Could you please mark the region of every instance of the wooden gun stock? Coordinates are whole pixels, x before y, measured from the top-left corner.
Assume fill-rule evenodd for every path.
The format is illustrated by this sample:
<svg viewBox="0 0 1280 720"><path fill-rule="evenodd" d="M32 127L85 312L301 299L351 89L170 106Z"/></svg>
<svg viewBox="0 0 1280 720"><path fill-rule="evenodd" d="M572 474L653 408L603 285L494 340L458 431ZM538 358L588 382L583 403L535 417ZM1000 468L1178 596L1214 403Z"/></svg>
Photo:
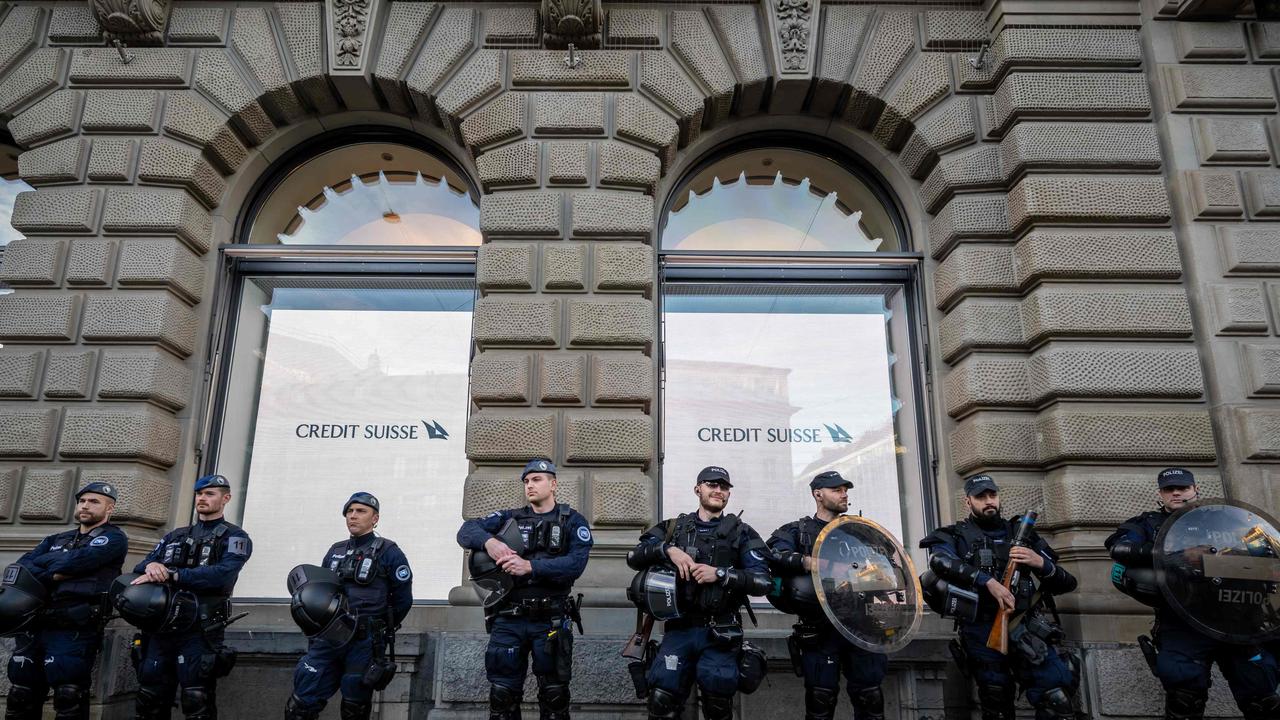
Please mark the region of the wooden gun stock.
<svg viewBox="0 0 1280 720"><path fill-rule="evenodd" d="M643 620L637 620L637 630L624 646L620 656L628 659L638 661L643 660L646 646L651 635L655 621L652 615L644 613Z"/></svg>
<svg viewBox="0 0 1280 720"><path fill-rule="evenodd" d="M987 648L998 651L1002 654L1008 654L1008 640L1010 611L1001 607L998 611L986 644ZM1038 517L1038 511L1032 511L1023 516L1016 531L1012 546L1026 546L1028 534L1034 525ZM1019 564L1011 560L1007 564L1001 581L1004 588L1014 594L1016 599L1016 589L1019 584Z"/></svg>

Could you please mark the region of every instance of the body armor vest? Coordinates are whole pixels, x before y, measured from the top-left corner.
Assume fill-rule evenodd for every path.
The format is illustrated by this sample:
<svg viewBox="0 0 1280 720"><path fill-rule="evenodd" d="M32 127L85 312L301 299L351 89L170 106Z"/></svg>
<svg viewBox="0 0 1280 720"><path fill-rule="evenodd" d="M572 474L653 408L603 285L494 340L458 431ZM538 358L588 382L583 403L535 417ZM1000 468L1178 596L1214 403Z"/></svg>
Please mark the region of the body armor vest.
<svg viewBox="0 0 1280 720"><path fill-rule="evenodd" d="M108 591L114 578L120 574L120 565L100 567L91 574L58 582L53 591L51 600L96 600L96 596ZM105 524L95 528L88 533L82 535L77 529L56 535L49 552L68 552L88 546L92 541L100 536L109 528Z"/></svg>
<svg viewBox="0 0 1280 720"><path fill-rule="evenodd" d="M682 514L676 520L671 542L688 554L697 562L715 567L738 567L742 536L741 523L737 515L725 515L714 529L699 532L696 514ZM677 587L687 607L695 608L695 612L712 615L732 610L743 603L743 598L740 593L730 592L718 583L701 584L681 581Z"/></svg>
<svg viewBox="0 0 1280 720"><path fill-rule="evenodd" d="M328 569L336 573L342 581L343 590L348 599L350 608L358 617L385 614L387 610L390 585L386 570L379 561L379 556L388 544L382 537L375 537L372 542L354 548L352 540L336 543L330 548Z"/></svg>
<svg viewBox="0 0 1280 720"><path fill-rule="evenodd" d="M569 521L571 510L570 505L557 503L554 520L542 517L527 505L513 511L512 516L520 531L525 547L520 557L531 561L537 558L562 556L567 553L570 538ZM516 586L510 596L512 600L540 599L550 597L563 597L570 591L571 585L552 584L544 580L530 580L530 576L516 577Z"/></svg>
<svg viewBox="0 0 1280 720"><path fill-rule="evenodd" d="M982 528L972 521L968 519L955 524L955 532L964 540L968 552L961 558L967 563L979 568L1001 583L1010 556L1011 544L1014 533L1009 526L1015 521L1003 520L1005 531L1004 536L994 537L984 532ZM1035 591L1035 582L1029 569L1020 574L1020 588L1011 588L1018 600L1015 612L1022 612L1028 609L1032 597ZM980 593L979 617L994 617L997 609L994 600L984 593Z"/></svg>
<svg viewBox="0 0 1280 720"><path fill-rule="evenodd" d="M196 526L189 526L178 531L166 545L161 563L173 569L186 569L205 566L218 562L222 557L221 540L230 527L225 523L221 523L210 532L199 537L196 536Z"/></svg>

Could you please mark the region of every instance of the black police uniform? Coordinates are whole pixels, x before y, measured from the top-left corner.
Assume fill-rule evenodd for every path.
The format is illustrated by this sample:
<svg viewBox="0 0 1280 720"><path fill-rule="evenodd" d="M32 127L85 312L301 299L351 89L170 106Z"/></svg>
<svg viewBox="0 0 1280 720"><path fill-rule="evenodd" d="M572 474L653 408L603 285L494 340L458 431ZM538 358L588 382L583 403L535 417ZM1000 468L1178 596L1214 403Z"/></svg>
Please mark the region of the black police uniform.
<svg viewBox="0 0 1280 720"><path fill-rule="evenodd" d="M1166 692L1166 718L1173 720L1199 719L1203 717L1211 681L1211 666L1216 662L1227 680L1234 699L1247 720L1280 719L1280 698L1276 691L1278 676L1276 659L1262 645L1241 645L1217 641L1195 630L1170 607L1156 588L1150 587L1144 592L1130 585L1130 595L1155 608L1155 623L1152 634L1157 651L1155 672ZM1145 512L1126 521L1104 541L1111 557L1119 566L1112 573L1119 579L1131 568L1151 568L1153 564L1153 546L1160 528L1172 513L1163 509ZM1159 487L1195 485L1193 473L1182 468L1169 468L1158 474Z"/></svg>
<svg viewBox="0 0 1280 720"><path fill-rule="evenodd" d="M295 667L293 693L288 702L285 720L315 720L332 695L340 689L343 697L340 714L341 720L366 720L371 716L373 691L390 682L393 666L386 652L395 632L412 606L412 572L404 552L392 541L370 532L334 544L326 553L321 565L339 575L349 608L356 620L356 631L349 641L340 643L317 637L310 639L307 652ZM363 504L379 511L378 499L362 491L351 496L343 510L343 516L353 503Z"/></svg>
<svg viewBox="0 0 1280 720"><path fill-rule="evenodd" d="M163 564L171 571L170 584L174 589L192 591L198 599L199 610L196 622L188 629L170 633L144 633L140 635L141 651L137 666L139 688L136 699L136 719L141 720L168 720L176 686L181 688L180 703L185 717L194 720L214 720L217 716L215 687L217 679L230 670L228 661L234 652L224 646L224 623L231 614L230 598L239 574L252 552L252 542L244 530L220 517L169 532L133 570L143 574L148 564L155 562ZM196 481L196 492L208 487L230 487L223 476L205 476Z"/></svg>
<svg viewBox="0 0 1280 720"><path fill-rule="evenodd" d="M15 636L15 648L8 665L8 675L11 685L6 706L6 720L36 720L41 717L48 691L52 688L55 716L60 719L87 719L89 715L89 688L92 670L101 644L105 617L104 596L114 578L119 575L128 550L128 539L121 529L110 523L105 523L84 534L78 528L50 535L16 561L51 591L50 603L40 614L30 629ZM92 482L78 492L76 497L92 492L116 499L116 490L108 483Z"/></svg>
<svg viewBox="0 0 1280 720"><path fill-rule="evenodd" d="M490 635L485 657L487 678L490 683L490 717L494 720L517 720L530 654L539 689L538 696L541 717L545 720L568 720L570 703L569 684L572 675L573 617L578 613L569 595L575 582L585 570L593 540L586 519L567 504L557 503L550 512L536 513L531 506L493 512L486 517L466 521L457 533L457 541L463 548L478 551L512 519L517 523L526 548L520 555L532 564L532 573L514 579L514 589L496 605L487 609L486 622ZM556 474L555 464L542 458L528 462L520 479L534 472Z"/></svg>
<svg viewBox="0 0 1280 720"><path fill-rule="evenodd" d="M806 689L806 720L829 720L834 717L838 699L840 674L844 675L856 720L884 720L882 684L887 672L888 659L885 654L867 651L848 641L835 629L817 604L801 611L790 642L799 647L801 667ZM767 543L771 551L770 563L776 574L784 578L804 574L803 558L811 556L816 537L828 523L812 517L805 517L776 529ZM834 470L814 477L810 484L811 490L853 486Z"/></svg>
<svg viewBox="0 0 1280 720"><path fill-rule="evenodd" d="M1016 613L1022 615L1022 622L1010 632L1008 656L985 646L999 607L984 585L989 579L1002 580L1020 517L987 519L971 516L961 522L937 529L919 543L930 552L930 568L938 578L962 589L978 593L979 601L975 622L958 621L960 649L969 675L977 682L983 720L1014 720L1015 679L1025 689L1028 701L1035 707L1037 720L1075 717L1071 699L1078 681L1076 669L1058 650L1062 630L1044 617L1043 604L1052 603L1052 596L1074 591L1078 580L1058 564L1058 555L1032 530L1026 540L1028 547L1045 558L1043 569L1021 573L1020 588L1011 588L1018 600ZM965 493L972 496L997 487L990 477L981 475L966 479ZM1030 599L1038 593L1042 601L1032 606Z"/></svg>
<svg viewBox="0 0 1280 720"><path fill-rule="evenodd" d="M716 567L718 580L707 585L683 580L676 585L680 607L692 609L664 623L663 637L646 675L649 718L660 719L679 718L695 679L700 691L703 717L707 720L726 720L732 717L733 698L738 690L743 633L739 609L750 595L764 595L770 589L771 580L766 562L767 547L756 531L733 514L703 520L696 511L671 518L643 532L637 546L627 555L630 568L640 571L656 564L670 564L667 549L678 546L698 563ZM698 474L698 482L710 480L730 485L728 473L721 467L708 467Z"/></svg>

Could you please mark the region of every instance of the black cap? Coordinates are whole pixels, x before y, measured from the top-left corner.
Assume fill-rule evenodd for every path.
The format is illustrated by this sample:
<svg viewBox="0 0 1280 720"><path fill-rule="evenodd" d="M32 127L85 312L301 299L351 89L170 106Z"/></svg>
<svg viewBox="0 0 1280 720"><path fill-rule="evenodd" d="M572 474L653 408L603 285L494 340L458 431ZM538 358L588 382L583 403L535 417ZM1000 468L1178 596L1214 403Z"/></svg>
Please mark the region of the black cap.
<svg viewBox="0 0 1280 720"><path fill-rule="evenodd" d="M811 490L830 488L846 487L852 488L854 484L843 478L840 473L834 470L830 470L817 475L811 480L810 485Z"/></svg>
<svg viewBox="0 0 1280 720"><path fill-rule="evenodd" d="M1190 487L1196 485L1194 475L1188 470L1181 468L1168 468L1161 471L1158 475L1158 488L1163 489L1169 487Z"/></svg>
<svg viewBox="0 0 1280 720"><path fill-rule="evenodd" d="M557 469L554 463L545 458L534 458L527 463L521 475L521 480L531 473L546 473L556 477Z"/></svg>
<svg viewBox="0 0 1280 720"><path fill-rule="evenodd" d="M979 474L971 476L965 480L964 487L965 494L970 497L975 496L989 490L998 493L999 489L993 478L985 474Z"/></svg>
<svg viewBox="0 0 1280 720"><path fill-rule="evenodd" d="M367 492L361 491L353 494L344 505L342 513L344 516L352 504L362 504L371 508L376 512L380 512L380 504L378 500L375 496Z"/></svg>
<svg viewBox="0 0 1280 720"><path fill-rule="evenodd" d="M79 499L83 494L90 493L96 493L110 498L113 500L118 500L117 492L114 486L105 482L99 481L94 481L88 483L75 494L75 499Z"/></svg>
<svg viewBox="0 0 1280 720"><path fill-rule="evenodd" d="M697 484L708 482L718 482L728 487L732 487L728 471L722 467L716 466L707 466L700 471L697 476Z"/></svg>

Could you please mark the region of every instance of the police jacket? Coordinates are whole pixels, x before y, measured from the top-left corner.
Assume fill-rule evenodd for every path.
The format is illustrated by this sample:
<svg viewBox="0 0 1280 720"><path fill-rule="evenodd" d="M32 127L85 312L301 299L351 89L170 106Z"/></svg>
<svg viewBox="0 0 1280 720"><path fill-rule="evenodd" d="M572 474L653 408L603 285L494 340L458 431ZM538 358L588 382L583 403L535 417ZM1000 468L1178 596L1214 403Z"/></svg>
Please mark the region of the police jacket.
<svg viewBox="0 0 1280 720"><path fill-rule="evenodd" d="M351 611L358 617L390 617L393 626L398 626L408 613L412 603L412 573L404 552L392 541L370 532L362 536L351 538L331 545L320 565L338 574Z"/></svg>
<svg viewBox="0 0 1280 720"><path fill-rule="evenodd" d="M939 528L922 540L919 546L930 551L930 567L939 578L963 589L979 591L978 622L989 622L997 615L998 604L984 587L989 579L1002 580L1020 517L1010 519L998 518L992 523L981 523L971 517L956 524ZM1020 588L1011 588L1018 599L1017 613L1030 609L1030 601L1037 589L1044 595L1061 595L1075 590L1078 580L1058 564L1058 554L1032 529L1026 539L1028 546L1046 560L1042 569L1021 573Z"/></svg>
<svg viewBox="0 0 1280 720"><path fill-rule="evenodd" d="M485 517L466 521L457 533L457 542L461 547L473 550L484 550L484 544L504 527L510 518L518 524L526 548L521 556L531 562L531 574L515 578L515 588L508 597L512 601L567 596L577 578L585 571L593 539L585 518L567 504L557 503L554 509L545 513L536 513L531 506L493 512Z"/></svg>
<svg viewBox="0 0 1280 720"><path fill-rule="evenodd" d="M782 526L774 531L767 544L771 552L768 557L770 565L777 575L786 577L804 574L808 572L803 568L803 558L812 555L813 548L818 535L826 527L827 523L812 516L808 516ZM826 621L825 613L821 612L818 605L818 613L803 614L802 619L809 621Z"/></svg>
<svg viewBox="0 0 1280 720"><path fill-rule="evenodd" d="M237 526L220 518L177 529L166 534L156 546L133 570L137 573L143 573L147 565L153 562L160 562L176 573L172 583L174 587L192 591L202 599L226 598L231 595L240 572L252 553L252 543L247 533Z"/></svg>
<svg viewBox="0 0 1280 720"><path fill-rule="evenodd" d="M1104 542L1112 559L1126 568L1152 568L1154 561L1154 544L1160 528L1172 514L1163 509L1144 512L1125 521ZM1148 593L1142 601L1156 606L1156 615L1163 619L1174 620L1174 616L1160 592Z"/></svg>
<svg viewBox="0 0 1280 720"><path fill-rule="evenodd" d="M51 589L51 599L55 604L82 601L96 601L98 596L108 591L113 580L121 573L122 565L128 550L128 538L120 528L110 523L105 523L86 533L81 533L78 528L51 535L42 540L35 548L21 556L17 562L27 568L39 580ZM54 575L66 576L63 580L54 581Z"/></svg>
<svg viewBox="0 0 1280 720"><path fill-rule="evenodd" d="M669 563L668 548L674 546L689 554L695 562L710 565L720 571L717 582L704 584L681 580L677 587L683 602L694 610L688 617L696 620L698 615L712 616L733 611L744 602L747 595L765 595L772 585L766 558L768 548L755 530L731 513L705 521L695 512L669 519L642 533L639 544L628 554L628 563L634 570L642 570L654 564Z"/></svg>

